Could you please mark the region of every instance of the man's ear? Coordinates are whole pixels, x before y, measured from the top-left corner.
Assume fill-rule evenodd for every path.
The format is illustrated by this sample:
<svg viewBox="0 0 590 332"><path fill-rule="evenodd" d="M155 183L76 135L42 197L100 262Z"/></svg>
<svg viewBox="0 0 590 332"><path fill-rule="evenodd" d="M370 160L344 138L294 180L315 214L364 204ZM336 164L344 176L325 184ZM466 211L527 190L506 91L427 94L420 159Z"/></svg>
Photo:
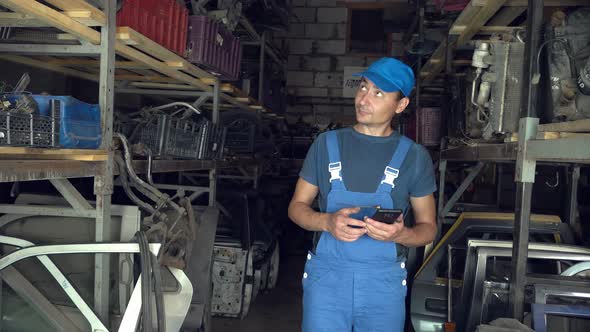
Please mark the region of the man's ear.
<svg viewBox="0 0 590 332"><path fill-rule="evenodd" d="M408 106L410 101L409 98L405 97L404 97L399 100L395 113L398 114L402 113L407 107Z"/></svg>

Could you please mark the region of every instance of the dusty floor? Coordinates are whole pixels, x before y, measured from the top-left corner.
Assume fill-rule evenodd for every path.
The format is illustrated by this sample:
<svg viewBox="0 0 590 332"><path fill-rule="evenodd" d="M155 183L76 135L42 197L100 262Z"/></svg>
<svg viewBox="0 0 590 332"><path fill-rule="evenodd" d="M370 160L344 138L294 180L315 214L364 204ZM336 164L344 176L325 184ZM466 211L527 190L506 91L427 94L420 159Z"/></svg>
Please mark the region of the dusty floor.
<svg viewBox="0 0 590 332"><path fill-rule="evenodd" d="M213 317L212 331L215 332L262 331L267 332L297 332L301 331L301 297L302 293L301 284L301 279L305 260L305 256L288 256L281 259L279 277L276 288L265 293L259 294L252 306L246 318L242 320L238 319L224 318Z"/></svg>

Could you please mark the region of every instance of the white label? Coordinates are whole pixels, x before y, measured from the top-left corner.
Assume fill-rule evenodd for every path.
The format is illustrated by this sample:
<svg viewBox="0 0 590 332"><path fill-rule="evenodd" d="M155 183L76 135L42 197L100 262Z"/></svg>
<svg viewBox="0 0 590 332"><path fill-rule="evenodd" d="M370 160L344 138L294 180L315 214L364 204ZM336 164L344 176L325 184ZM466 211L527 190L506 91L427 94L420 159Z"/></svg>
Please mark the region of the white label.
<svg viewBox="0 0 590 332"><path fill-rule="evenodd" d="M346 98L354 98L358 89L361 79L361 77L355 76L351 76L355 73L361 72L367 69L367 67L354 67L344 67L343 78L343 87L342 96Z"/></svg>

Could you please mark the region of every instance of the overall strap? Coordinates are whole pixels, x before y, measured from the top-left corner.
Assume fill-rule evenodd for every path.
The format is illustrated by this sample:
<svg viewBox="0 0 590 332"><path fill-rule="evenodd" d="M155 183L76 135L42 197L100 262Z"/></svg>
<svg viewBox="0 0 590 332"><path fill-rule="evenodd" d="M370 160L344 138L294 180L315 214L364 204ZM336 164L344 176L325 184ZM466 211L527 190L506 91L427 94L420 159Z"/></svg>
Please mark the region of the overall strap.
<svg viewBox="0 0 590 332"><path fill-rule="evenodd" d="M328 151L329 159L329 163L328 170L330 174L330 182L333 189L346 190L343 182L342 175L342 166L338 142L337 131L330 131L326 133L326 142Z"/></svg>
<svg viewBox="0 0 590 332"><path fill-rule="evenodd" d="M383 192L390 193L394 189L395 185L394 183L396 178L400 177L400 169L407 155L407 154L413 143L410 139L404 136L400 136L400 140L391 160L384 170L384 174L380 184L378 188L377 192Z"/></svg>

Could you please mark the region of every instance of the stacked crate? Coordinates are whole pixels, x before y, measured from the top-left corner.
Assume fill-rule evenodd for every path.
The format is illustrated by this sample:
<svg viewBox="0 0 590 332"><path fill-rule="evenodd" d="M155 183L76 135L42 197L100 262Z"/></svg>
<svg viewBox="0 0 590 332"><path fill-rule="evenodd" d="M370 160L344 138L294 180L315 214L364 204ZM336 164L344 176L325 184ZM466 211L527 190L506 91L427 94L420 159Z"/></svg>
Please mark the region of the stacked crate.
<svg viewBox="0 0 590 332"><path fill-rule="evenodd" d="M117 26L127 26L135 30L161 45L176 53L181 56L186 56L186 45L188 18L188 12L187 8L176 0L126 0L117 15Z"/></svg>
<svg viewBox="0 0 590 332"><path fill-rule="evenodd" d="M187 55L187 59L191 62L206 67L225 79L230 80L235 80L239 77L239 73L241 64L242 50L239 38L235 37L221 24L212 20L206 16L194 15L189 18Z"/></svg>

